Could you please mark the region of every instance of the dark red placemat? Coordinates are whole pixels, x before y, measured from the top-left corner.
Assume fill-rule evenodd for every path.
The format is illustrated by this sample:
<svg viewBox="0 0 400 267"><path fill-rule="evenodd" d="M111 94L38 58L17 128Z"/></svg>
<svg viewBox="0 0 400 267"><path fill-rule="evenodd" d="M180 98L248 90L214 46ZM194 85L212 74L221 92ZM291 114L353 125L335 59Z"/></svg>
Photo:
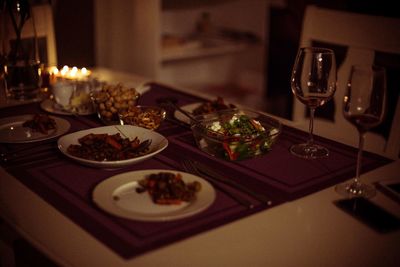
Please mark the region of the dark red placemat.
<svg viewBox="0 0 400 267"><path fill-rule="evenodd" d="M169 147L154 158L126 168L111 171L82 166L64 157L55 150L56 157L38 163L27 164L22 168L17 166L11 167L4 166L8 172L85 230L123 257L129 258L144 252L225 224L287 201L295 199L317 191L350 178L354 176L356 149L316 136L316 141L328 147L331 153L329 158L321 160L303 160L291 155L288 150L290 145L307 138L307 133L285 126L278 141L267 155L253 159L236 162L230 162L213 158L205 154L196 147L190 130L177 124L166 121L158 131L169 139ZM224 175L270 197L272 205L268 206L240 192L236 192L256 205L254 209L247 209L222 192L217 190L216 202L208 209L192 217L169 222L143 222L118 218L104 212L93 204L91 198L92 190L100 182L116 174L128 171L147 169L161 169L182 170L179 161L184 158L190 158L206 164L216 170L223 170ZM199 98L156 84L152 84L152 89L140 98L141 104L155 104L162 98L176 99L178 106L201 100ZM72 124L71 131L100 126L95 116L77 118L73 116L64 116ZM2 110L0 117L39 112L38 103ZM367 171L385 164L390 160L365 152L363 170ZM1 151L12 149L16 146L1 144Z"/></svg>

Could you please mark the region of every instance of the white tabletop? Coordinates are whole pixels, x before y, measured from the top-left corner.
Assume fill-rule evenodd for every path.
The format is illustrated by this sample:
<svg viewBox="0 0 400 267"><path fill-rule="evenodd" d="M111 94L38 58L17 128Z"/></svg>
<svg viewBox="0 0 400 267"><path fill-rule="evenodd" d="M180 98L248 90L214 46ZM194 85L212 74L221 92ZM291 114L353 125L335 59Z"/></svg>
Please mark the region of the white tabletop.
<svg viewBox="0 0 400 267"><path fill-rule="evenodd" d="M288 202L222 226L171 244L128 260L122 258L54 208L1 168L0 173L0 209L1 217L40 250L60 265L69 266L224 266L397 266L400 261L400 231L383 234L376 232L339 209L331 202L341 198L331 187L292 202ZM400 159L361 176L364 181L371 182L387 179L400 179ZM400 205L378 191L377 195L371 200L400 218Z"/></svg>

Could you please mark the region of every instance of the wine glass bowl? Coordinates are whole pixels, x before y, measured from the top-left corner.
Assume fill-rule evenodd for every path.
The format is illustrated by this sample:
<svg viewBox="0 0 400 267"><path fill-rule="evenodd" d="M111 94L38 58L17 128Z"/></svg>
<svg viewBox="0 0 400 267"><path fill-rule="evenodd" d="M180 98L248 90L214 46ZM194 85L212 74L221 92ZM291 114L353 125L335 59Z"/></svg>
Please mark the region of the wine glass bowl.
<svg viewBox="0 0 400 267"><path fill-rule="evenodd" d="M343 115L349 122L357 128L359 135L359 144L356 171L356 175L352 182L337 185L335 189L339 193L347 197L363 197L368 198L374 196L376 192L374 186L360 182L360 178L362 155L365 133L371 129L377 126L383 121L386 111L386 73L383 67L371 65L354 65L351 69L346 91L343 101Z"/></svg>
<svg viewBox="0 0 400 267"><path fill-rule="evenodd" d="M310 111L309 140L305 143L292 145L290 150L293 155L303 158L310 159L316 159L326 157L329 155L329 151L325 147L315 144L313 138L313 133L314 113L316 108L325 104L332 98L336 90L336 63L334 53L332 50L324 48L312 47L304 47L299 49L292 71L291 82L291 86L292 92L300 102L309 107Z"/></svg>

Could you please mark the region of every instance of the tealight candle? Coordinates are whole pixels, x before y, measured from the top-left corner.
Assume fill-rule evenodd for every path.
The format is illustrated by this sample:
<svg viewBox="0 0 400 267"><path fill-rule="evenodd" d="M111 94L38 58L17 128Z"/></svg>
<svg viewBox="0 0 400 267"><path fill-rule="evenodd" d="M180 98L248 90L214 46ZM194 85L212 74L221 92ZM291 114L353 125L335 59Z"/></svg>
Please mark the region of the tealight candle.
<svg viewBox="0 0 400 267"><path fill-rule="evenodd" d="M73 94L74 90L74 86L71 82L67 81L58 81L52 85L52 92L56 103L60 105L63 108L68 108L70 104L71 98Z"/></svg>
<svg viewBox="0 0 400 267"><path fill-rule="evenodd" d="M86 68L84 66L81 70L75 66L71 68L69 66L65 65L61 70L54 66L49 68L49 72L52 78L51 80L54 82L54 79L61 79L78 80L82 80L86 79L90 76L91 72Z"/></svg>
<svg viewBox="0 0 400 267"><path fill-rule="evenodd" d="M59 69L54 66L47 69L50 75L50 83L52 86L52 91L55 102L63 109L85 114L92 111L92 103L90 97L90 93L92 89L92 82L89 78L91 71L84 67L80 69L76 66L70 67L66 65Z"/></svg>

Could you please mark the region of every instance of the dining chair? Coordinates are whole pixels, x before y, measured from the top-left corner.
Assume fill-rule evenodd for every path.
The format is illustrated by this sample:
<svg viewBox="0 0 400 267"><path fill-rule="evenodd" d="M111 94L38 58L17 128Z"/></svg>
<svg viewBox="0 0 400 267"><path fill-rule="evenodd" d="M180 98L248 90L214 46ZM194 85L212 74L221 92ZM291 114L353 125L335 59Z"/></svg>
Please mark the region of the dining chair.
<svg viewBox="0 0 400 267"><path fill-rule="evenodd" d="M354 146L358 146L358 136L356 128L346 121L342 112L342 102L351 65L358 64L371 64L380 65L386 68L387 76L388 102L388 110L386 118L382 125L366 135L365 150L377 153L395 159L399 158L400 146L400 37L400 19L354 13L318 7L314 5L308 5L305 10L299 47L310 46L328 47L334 50L337 64L337 89L333 99L324 106L317 108L315 116L315 133ZM300 124L307 124L309 114L305 105L295 100L293 106L293 121Z"/></svg>

